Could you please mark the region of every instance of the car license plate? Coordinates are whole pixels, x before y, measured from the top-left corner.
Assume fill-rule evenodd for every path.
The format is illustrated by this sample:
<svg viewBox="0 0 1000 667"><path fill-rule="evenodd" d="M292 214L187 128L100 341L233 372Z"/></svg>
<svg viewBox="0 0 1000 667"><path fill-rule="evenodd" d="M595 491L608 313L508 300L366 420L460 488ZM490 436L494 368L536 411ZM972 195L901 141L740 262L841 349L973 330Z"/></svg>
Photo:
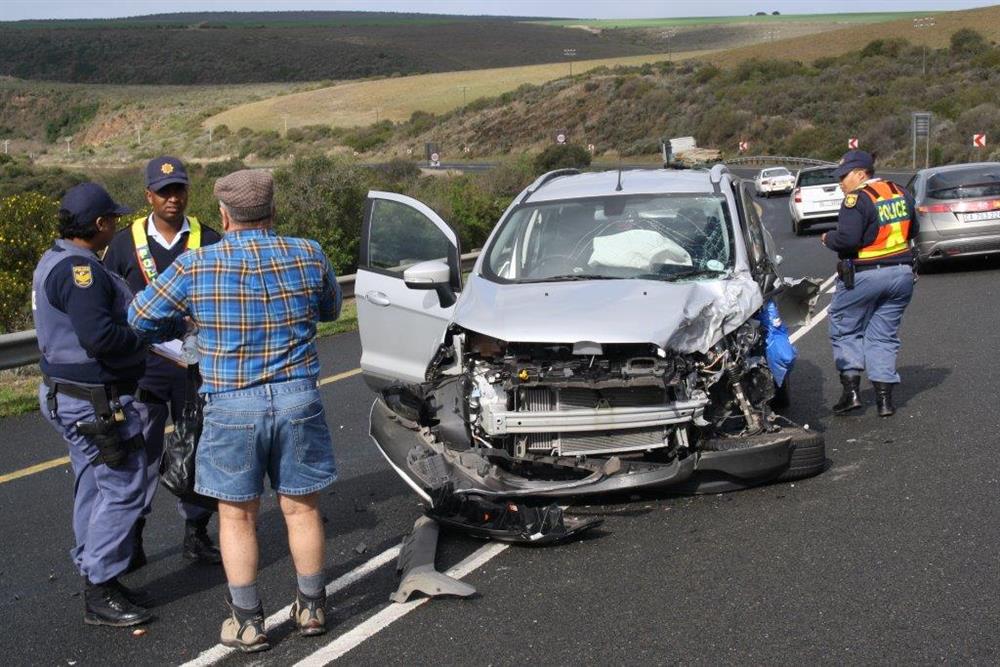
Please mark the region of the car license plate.
<svg viewBox="0 0 1000 667"><path fill-rule="evenodd" d="M823 202L822 201L822 205L828 208L835 208L840 206L842 200L828 200Z"/></svg>
<svg viewBox="0 0 1000 667"><path fill-rule="evenodd" d="M967 213L962 214L962 218L963 222L977 222L991 220L1000 220L1000 210L993 210L995 211L990 211Z"/></svg>

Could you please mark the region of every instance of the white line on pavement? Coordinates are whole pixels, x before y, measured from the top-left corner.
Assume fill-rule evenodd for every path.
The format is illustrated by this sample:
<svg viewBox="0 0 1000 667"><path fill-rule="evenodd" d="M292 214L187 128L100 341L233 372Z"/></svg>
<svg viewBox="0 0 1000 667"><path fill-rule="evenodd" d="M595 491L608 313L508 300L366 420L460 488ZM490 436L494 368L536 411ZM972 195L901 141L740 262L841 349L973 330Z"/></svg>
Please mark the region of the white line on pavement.
<svg viewBox="0 0 1000 667"><path fill-rule="evenodd" d="M297 663L294 667L318 667L329 663L345 654L396 621L432 599L426 597L400 604L395 602L346 633L339 636L330 643ZM508 548L508 544L491 542L478 549L445 573L460 580Z"/></svg>
<svg viewBox="0 0 1000 667"><path fill-rule="evenodd" d="M397 545L386 550L328 584L326 590L328 597L346 588L394 559L398 557L401 547ZM236 650L218 643L217 645L203 652L196 658L186 663L181 667L207 667L214 664ZM289 620L291 604L265 618L265 628L269 630Z"/></svg>
<svg viewBox="0 0 1000 667"><path fill-rule="evenodd" d="M819 312L815 314L809 321L790 335L790 341L793 343L802 337L818 324L825 319L830 307L829 304ZM836 277L836 273L821 284L819 294L821 295L827 291L832 285Z"/></svg>

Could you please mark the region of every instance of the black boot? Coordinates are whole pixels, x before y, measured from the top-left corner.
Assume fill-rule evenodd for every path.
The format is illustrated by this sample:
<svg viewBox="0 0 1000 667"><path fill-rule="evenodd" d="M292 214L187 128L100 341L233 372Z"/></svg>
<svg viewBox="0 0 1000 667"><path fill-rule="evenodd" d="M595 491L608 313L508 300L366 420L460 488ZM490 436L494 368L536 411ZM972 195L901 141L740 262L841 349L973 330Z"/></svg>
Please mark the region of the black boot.
<svg viewBox="0 0 1000 667"><path fill-rule="evenodd" d="M183 545L183 557L189 560L193 560L208 564L220 564L222 561L219 549L215 547L207 532L207 525L212 515L208 515L200 519L186 521L185 534Z"/></svg>
<svg viewBox="0 0 1000 667"><path fill-rule="evenodd" d="M133 533L133 552L126 573L131 573L143 567L147 564L147 558L143 546L143 530L146 522L144 517L140 517L136 522Z"/></svg>
<svg viewBox="0 0 1000 667"><path fill-rule="evenodd" d="M891 416L896 412L892 400L893 383L872 382L875 391L875 395L877 411L880 417L887 417Z"/></svg>
<svg viewBox="0 0 1000 667"><path fill-rule="evenodd" d="M847 373L840 373L840 379L843 389L842 395L839 400L833 407L834 413L840 415L861 408L862 404L860 398L860 385L861 379L860 375Z"/></svg>
<svg viewBox="0 0 1000 667"><path fill-rule="evenodd" d="M127 599L120 588L116 578L102 584L94 584L88 580L85 586L85 623L92 625L105 625L119 627L131 626L147 622L152 618L152 614L144 608L134 604Z"/></svg>

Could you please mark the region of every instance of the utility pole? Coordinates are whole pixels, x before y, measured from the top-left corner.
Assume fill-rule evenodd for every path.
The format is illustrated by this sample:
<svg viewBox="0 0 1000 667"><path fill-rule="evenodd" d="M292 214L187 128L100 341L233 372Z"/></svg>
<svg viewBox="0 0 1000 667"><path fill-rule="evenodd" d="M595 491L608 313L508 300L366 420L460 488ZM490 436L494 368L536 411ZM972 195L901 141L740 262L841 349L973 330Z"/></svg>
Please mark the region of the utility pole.
<svg viewBox="0 0 1000 667"><path fill-rule="evenodd" d="M463 98L463 109L466 105L466 94L467 88L466 86L462 86Z"/></svg>
<svg viewBox="0 0 1000 667"><path fill-rule="evenodd" d="M283 116L284 129L284 133L287 137L288 127L288 118L289 114L285 113L281 115Z"/></svg>
<svg viewBox="0 0 1000 667"><path fill-rule="evenodd" d="M213 132L214 128L210 127L209 130L209 142L212 143L213 141Z"/></svg>
<svg viewBox="0 0 1000 667"><path fill-rule="evenodd" d="M137 126L136 128L137 136L137 144L141 146L141 126Z"/></svg>
<svg viewBox="0 0 1000 667"><path fill-rule="evenodd" d="M66 154L68 155L70 152L70 144L72 140L72 137L67 137L62 139L66 142Z"/></svg>
<svg viewBox="0 0 1000 667"><path fill-rule="evenodd" d="M919 31L925 29L935 27L935 18L932 16L913 18L913 27ZM926 42L923 46L922 61L922 74L926 75L926 67L927 47Z"/></svg>
<svg viewBox="0 0 1000 667"><path fill-rule="evenodd" d="M380 121L380 109L379 107L375 107L376 123L377 125Z"/></svg>
<svg viewBox="0 0 1000 667"><path fill-rule="evenodd" d="M4 149L4 154L7 155L9 151L8 150L9 145L10 141L9 139L5 139L4 141L3 139Z"/></svg>
<svg viewBox="0 0 1000 667"><path fill-rule="evenodd" d="M575 58L577 54L577 50L574 48L567 48L563 50L564 57L570 58L569 65L569 76L573 76L572 65L572 58Z"/></svg>

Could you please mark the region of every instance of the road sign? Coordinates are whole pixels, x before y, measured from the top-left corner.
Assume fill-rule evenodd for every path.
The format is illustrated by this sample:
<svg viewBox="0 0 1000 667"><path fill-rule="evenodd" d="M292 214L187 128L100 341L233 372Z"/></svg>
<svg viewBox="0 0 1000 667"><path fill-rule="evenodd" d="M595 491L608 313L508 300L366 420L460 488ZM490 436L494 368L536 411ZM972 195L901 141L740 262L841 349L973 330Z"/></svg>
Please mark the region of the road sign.
<svg viewBox="0 0 1000 667"><path fill-rule="evenodd" d="M433 164L439 163L440 159L440 157L438 153L435 152L430 154L430 162Z"/></svg>
<svg viewBox="0 0 1000 667"><path fill-rule="evenodd" d="M973 147L981 148L985 148L986 144L986 133L978 133L973 135Z"/></svg>
<svg viewBox="0 0 1000 667"><path fill-rule="evenodd" d="M556 143L561 144L565 144L567 140L567 134L568 134L567 130L562 129L556 131L555 135L555 139Z"/></svg>
<svg viewBox="0 0 1000 667"><path fill-rule="evenodd" d="M587 149L590 153L594 153L596 148L594 144L591 143L587 145Z"/></svg>
<svg viewBox="0 0 1000 667"><path fill-rule="evenodd" d="M916 170L916 157L918 138L925 138L925 167L929 166L930 142L930 131L932 116L931 112L913 112L911 116L912 136L912 168Z"/></svg>
<svg viewBox="0 0 1000 667"><path fill-rule="evenodd" d="M749 145L747 141L739 141L738 148L739 152L746 152L748 149Z"/></svg>
<svg viewBox="0 0 1000 667"><path fill-rule="evenodd" d="M858 139L855 137L851 137L848 141L848 149L853 150L853 149L857 149L859 145Z"/></svg>
<svg viewBox="0 0 1000 667"><path fill-rule="evenodd" d="M407 149L407 155L411 155L413 154L413 150L412 147Z"/></svg>

